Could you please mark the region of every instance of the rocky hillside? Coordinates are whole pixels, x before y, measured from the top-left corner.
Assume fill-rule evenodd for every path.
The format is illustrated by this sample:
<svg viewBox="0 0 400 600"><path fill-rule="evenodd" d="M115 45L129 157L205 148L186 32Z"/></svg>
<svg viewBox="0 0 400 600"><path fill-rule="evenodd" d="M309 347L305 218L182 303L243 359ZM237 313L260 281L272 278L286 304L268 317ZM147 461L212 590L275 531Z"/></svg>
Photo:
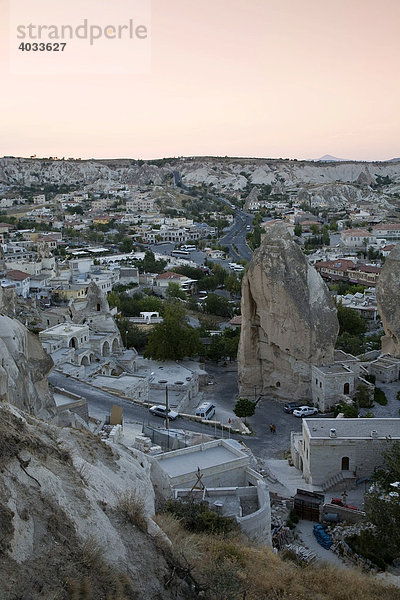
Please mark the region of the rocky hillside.
<svg viewBox="0 0 400 600"><path fill-rule="evenodd" d="M134 456L126 449L118 446L118 453L88 431L56 427L25 414L8 404L1 404L0 409L0 468L2 473L0 485L0 587L2 600L31 599L65 600L85 599L130 600L138 597L144 600L189 598L187 587L172 571L159 548L168 545L168 540L151 518L154 513L154 493L150 478L150 466L145 457Z"/></svg>
<svg viewBox="0 0 400 600"><path fill-rule="evenodd" d="M83 161L71 160L60 161L50 160L7 158L0 159L0 184L13 185L68 184L66 185L111 186L118 184L135 184L139 185L173 183L175 171L180 174L185 185L213 184L218 190L243 190L249 183L257 185L279 183L285 189L331 184L356 184L360 186L367 186L376 181L377 176L383 178L388 177L396 189L400 188L400 163L388 162L365 163L361 162L342 162L330 163L277 159L263 159L196 157L179 159L173 158L154 161L118 160L87 160Z"/></svg>
<svg viewBox="0 0 400 600"><path fill-rule="evenodd" d="M53 366L53 362L50 356L46 354L41 345L37 336L28 331L24 325L12 317L15 313L15 294L13 290L5 291L0 287L0 400L10 402L24 411L41 416L45 418L53 415L55 407L54 401L48 387L47 377Z"/></svg>

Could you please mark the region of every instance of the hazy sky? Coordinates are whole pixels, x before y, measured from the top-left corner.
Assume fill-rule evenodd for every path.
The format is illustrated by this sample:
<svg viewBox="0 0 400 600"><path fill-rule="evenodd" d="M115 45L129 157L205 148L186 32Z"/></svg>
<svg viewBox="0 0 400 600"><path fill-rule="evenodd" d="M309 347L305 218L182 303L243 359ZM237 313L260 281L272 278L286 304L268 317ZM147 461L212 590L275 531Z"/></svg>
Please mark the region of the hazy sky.
<svg viewBox="0 0 400 600"><path fill-rule="evenodd" d="M149 158L186 155L222 155L311 158L329 153L339 157L362 159L385 159L400 156L400 0L206 0L152 0L149 39L151 46L151 65L145 74L95 72L86 74L63 71L62 62L57 73L11 74L9 44L13 48L20 43L10 25L10 3L1 0L0 44L1 56L1 116L0 155L16 155ZM49 4L50 15L54 18L55 7L74 6L82 17L93 17L92 0L40 0ZM95 0L100 8L130 14L131 0ZM33 0L10 0L27 9L35 5ZM121 65L130 57L126 44L121 46ZM90 64L91 54L83 48L81 60ZM97 72L103 46L97 57Z"/></svg>

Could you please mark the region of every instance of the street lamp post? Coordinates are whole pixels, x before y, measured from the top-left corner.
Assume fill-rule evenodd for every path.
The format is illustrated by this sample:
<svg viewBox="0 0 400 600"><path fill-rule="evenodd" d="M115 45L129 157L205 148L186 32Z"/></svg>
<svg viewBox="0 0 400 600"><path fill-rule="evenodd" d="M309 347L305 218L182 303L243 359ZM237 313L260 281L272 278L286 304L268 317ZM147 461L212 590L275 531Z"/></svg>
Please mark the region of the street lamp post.
<svg viewBox="0 0 400 600"><path fill-rule="evenodd" d="M168 387L166 384L165 390L165 394L166 412L166 417L165 421L166 423L166 429L169 430L169 408L168 391Z"/></svg>
<svg viewBox="0 0 400 600"><path fill-rule="evenodd" d="M127 329L125 332L125 345L128 350L128 335L129 331Z"/></svg>

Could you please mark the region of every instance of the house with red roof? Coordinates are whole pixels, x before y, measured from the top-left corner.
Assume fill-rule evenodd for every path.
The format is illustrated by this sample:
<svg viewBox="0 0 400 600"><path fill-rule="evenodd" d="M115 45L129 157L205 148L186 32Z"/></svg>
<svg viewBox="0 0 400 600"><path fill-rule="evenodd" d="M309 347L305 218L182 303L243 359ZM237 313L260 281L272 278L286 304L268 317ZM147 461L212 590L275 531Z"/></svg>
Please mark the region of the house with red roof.
<svg viewBox="0 0 400 600"><path fill-rule="evenodd" d="M17 295L27 298L29 294L30 286L30 275L24 272L17 270L7 270L5 278L1 280L2 287L15 287L16 289Z"/></svg>

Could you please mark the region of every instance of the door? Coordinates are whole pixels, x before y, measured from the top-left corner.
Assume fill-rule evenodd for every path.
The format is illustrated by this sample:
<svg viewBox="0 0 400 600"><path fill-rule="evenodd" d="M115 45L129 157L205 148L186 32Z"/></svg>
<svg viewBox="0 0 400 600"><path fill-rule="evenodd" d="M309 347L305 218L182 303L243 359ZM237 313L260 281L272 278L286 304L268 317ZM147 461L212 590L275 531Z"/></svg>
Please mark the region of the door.
<svg viewBox="0 0 400 600"><path fill-rule="evenodd" d="M349 457L343 457L342 460L342 471L348 471L349 469Z"/></svg>

